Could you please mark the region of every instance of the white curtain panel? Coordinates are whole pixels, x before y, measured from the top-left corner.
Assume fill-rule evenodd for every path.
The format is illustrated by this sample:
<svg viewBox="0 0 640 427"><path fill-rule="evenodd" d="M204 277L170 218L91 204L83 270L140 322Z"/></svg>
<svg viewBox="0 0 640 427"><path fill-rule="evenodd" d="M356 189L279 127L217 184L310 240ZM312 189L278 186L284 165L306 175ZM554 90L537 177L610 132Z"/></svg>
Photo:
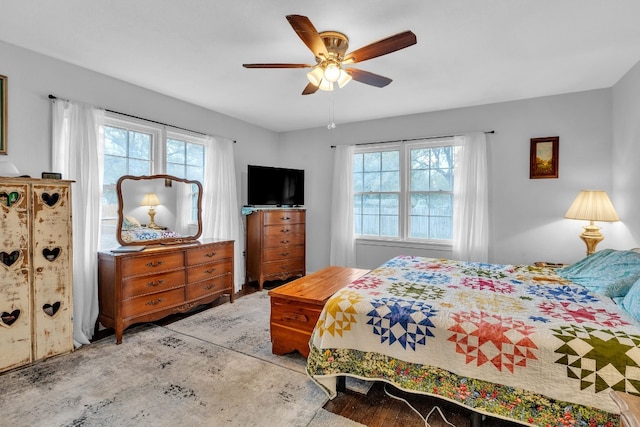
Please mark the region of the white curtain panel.
<svg viewBox="0 0 640 427"><path fill-rule="evenodd" d="M334 159L334 166L332 190L331 221L331 233L330 264L335 266L354 267L356 263L353 215L354 210L353 191L353 162L354 146L344 146L335 146Z"/></svg>
<svg viewBox="0 0 640 427"><path fill-rule="evenodd" d="M238 293L244 280L242 268L243 260L241 249L241 239L242 233L237 193L235 167L233 148L233 141L222 138L208 136L205 157L205 177L203 185L203 230L202 237L230 240L234 240L234 289Z"/></svg>
<svg viewBox="0 0 640 427"><path fill-rule="evenodd" d="M488 191L486 137L485 132L475 132L456 137L458 148L454 173L453 254L453 259L465 261L488 262Z"/></svg>
<svg viewBox="0 0 640 427"><path fill-rule="evenodd" d="M97 253L99 245L103 166L103 145L99 133L104 120L104 111L90 106L58 100L52 104L52 170L61 173L63 178L75 181L72 185L72 202L73 262L73 309L74 343L76 347L90 343L99 311L97 287Z"/></svg>

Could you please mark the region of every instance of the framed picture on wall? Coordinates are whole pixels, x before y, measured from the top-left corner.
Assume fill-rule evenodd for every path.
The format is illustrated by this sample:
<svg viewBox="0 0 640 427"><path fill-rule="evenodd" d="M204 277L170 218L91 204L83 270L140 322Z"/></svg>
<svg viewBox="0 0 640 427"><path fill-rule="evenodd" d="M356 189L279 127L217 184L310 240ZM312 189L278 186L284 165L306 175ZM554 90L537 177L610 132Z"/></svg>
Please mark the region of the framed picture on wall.
<svg viewBox="0 0 640 427"><path fill-rule="evenodd" d="M530 179L558 178L558 164L559 142L559 136L553 136L555 137L532 138L530 150Z"/></svg>
<svg viewBox="0 0 640 427"><path fill-rule="evenodd" d="M0 75L0 154L7 154L7 77Z"/></svg>

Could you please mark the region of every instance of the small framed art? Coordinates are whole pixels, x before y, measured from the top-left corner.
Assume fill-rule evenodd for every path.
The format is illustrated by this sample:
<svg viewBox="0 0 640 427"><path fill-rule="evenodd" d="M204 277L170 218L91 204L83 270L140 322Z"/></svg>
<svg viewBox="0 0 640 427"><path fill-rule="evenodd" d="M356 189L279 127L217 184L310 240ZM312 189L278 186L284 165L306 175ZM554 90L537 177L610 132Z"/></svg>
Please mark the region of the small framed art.
<svg viewBox="0 0 640 427"><path fill-rule="evenodd" d="M532 138L530 150L530 179L558 178L558 164L559 142L559 136L553 136L555 137Z"/></svg>
<svg viewBox="0 0 640 427"><path fill-rule="evenodd" d="M7 154L7 77L0 74L0 154Z"/></svg>

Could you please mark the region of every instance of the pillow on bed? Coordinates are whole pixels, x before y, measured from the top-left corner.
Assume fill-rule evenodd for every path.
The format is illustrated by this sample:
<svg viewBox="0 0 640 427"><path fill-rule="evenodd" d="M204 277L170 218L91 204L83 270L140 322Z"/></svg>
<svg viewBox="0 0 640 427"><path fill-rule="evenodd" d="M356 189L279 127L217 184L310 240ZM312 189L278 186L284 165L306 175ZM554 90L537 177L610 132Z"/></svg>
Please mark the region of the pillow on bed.
<svg viewBox="0 0 640 427"><path fill-rule="evenodd" d="M634 318L638 321L640 321L640 279L633 284L631 288L626 295L622 300L621 304L622 308Z"/></svg>
<svg viewBox="0 0 640 427"><path fill-rule="evenodd" d="M631 250L625 251L606 249L597 252L572 265L557 270L558 274L564 278L584 286L594 292L610 297L623 297L640 277L640 253Z"/></svg>
<svg viewBox="0 0 640 427"><path fill-rule="evenodd" d="M137 219L131 216L124 216L122 225L122 229L128 230L130 229L139 228L142 226L141 225Z"/></svg>

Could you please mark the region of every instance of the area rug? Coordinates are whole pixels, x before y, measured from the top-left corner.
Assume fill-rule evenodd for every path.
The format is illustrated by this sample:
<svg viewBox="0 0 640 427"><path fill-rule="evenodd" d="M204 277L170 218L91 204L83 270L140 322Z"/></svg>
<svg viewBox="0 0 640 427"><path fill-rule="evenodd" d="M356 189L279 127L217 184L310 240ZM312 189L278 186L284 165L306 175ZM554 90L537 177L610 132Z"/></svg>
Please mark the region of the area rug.
<svg viewBox="0 0 640 427"><path fill-rule="evenodd" d="M270 354L268 310L266 291L236 299L235 303L218 306L165 326L147 325L134 327L125 331L122 345L116 345L114 337L108 337L69 354L55 357L20 369L0 374L0 424L15 426L262 426L284 425L289 426L355 426L360 425L321 409L328 397L304 373L305 359L296 354L283 357Z"/></svg>

